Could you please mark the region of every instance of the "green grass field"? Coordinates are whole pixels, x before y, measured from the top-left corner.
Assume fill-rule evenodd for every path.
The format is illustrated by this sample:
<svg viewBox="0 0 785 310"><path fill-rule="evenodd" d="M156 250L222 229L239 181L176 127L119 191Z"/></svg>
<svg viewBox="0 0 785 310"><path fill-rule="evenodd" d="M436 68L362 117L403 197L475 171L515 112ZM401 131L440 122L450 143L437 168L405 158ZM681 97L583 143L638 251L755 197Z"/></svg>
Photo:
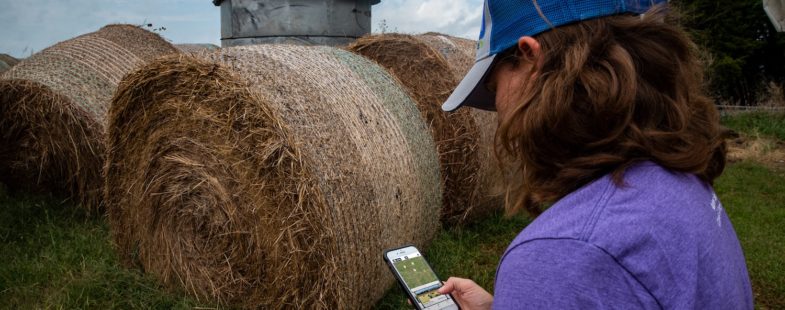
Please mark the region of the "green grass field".
<svg viewBox="0 0 785 310"><path fill-rule="evenodd" d="M759 135L768 136L780 140L785 141L785 113L761 112L751 112L722 116L722 123L726 126L739 132L747 133L749 135L755 136Z"/></svg>
<svg viewBox="0 0 785 310"><path fill-rule="evenodd" d="M181 294L164 290L153 279L138 272L120 267L110 242L108 228L102 217L88 216L72 205L62 203L53 197L33 196L10 197L0 189L0 280L0 309L33 309L48 308L77 309L81 308L106 309L156 308L161 309L192 309L197 303Z"/></svg>
<svg viewBox="0 0 785 310"><path fill-rule="evenodd" d="M0 296L0 309L27 309L50 308L73 309L83 308L100 309L189 309L214 306L196 301L177 291L168 291L156 283L155 279L138 271L122 268L112 248L108 228L102 217L86 215L77 208L52 197L11 194L0 188ZM754 162L743 161L729 165L722 177L717 180L715 187L734 225L744 249L756 299L756 306L761 309L785 309L785 268L782 261L785 256L785 172L771 169ZM455 276L470 278L492 292L495 269L499 258L508 244L531 220L521 216L506 218L498 214L467 227L442 230L425 253L427 259L440 277ZM779 129L785 122L780 116L757 115L753 116L742 115L723 119L727 126L741 132L752 132L773 137L780 137ZM386 296L375 305L380 309L409 309L402 291L396 286L391 286Z"/></svg>

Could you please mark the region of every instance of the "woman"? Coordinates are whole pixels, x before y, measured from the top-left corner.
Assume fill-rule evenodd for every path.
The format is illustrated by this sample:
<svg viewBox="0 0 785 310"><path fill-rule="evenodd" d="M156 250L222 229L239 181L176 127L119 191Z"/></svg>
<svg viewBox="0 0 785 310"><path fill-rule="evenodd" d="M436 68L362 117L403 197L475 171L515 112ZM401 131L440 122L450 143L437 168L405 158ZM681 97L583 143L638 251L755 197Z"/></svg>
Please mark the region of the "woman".
<svg viewBox="0 0 785 310"><path fill-rule="evenodd" d="M694 45L680 28L667 20L665 1L622 0L610 1L561 0L486 0L477 62L442 108L450 112L464 105L497 111L501 122L496 136L502 151L515 160L519 184L512 189L519 194L505 207L509 213L525 210L538 218L518 235L505 252L498 267L493 297L469 279L449 278L439 293L452 293L463 309L512 308L549 309L596 308L751 309L753 304L751 288L741 247L731 224L710 184L725 168L725 147L715 107L702 91L701 68L695 56Z"/></svg>

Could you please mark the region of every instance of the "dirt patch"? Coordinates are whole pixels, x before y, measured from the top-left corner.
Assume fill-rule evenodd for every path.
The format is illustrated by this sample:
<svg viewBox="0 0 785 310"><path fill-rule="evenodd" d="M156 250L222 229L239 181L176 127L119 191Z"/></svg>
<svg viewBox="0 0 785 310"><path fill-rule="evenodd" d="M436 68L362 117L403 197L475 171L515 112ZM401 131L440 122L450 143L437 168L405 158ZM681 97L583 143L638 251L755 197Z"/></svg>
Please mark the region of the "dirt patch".
<svg viewBox="0 0 785 310"><path fill-rule="evenodd" d="M728 140L728 162L737 162L747 160L758 162L768 167L776 169L779 171L785 171L785 141L775 139L766 137L754 136L741 134L740 136Z"/></svg>

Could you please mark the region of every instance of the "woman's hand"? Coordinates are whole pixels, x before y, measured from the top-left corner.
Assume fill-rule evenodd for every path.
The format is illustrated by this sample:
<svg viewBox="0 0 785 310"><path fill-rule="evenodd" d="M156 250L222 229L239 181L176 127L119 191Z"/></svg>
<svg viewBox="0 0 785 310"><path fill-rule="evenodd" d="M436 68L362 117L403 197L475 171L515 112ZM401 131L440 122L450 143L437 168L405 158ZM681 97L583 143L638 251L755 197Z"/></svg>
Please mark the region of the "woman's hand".
<svg viewBox="0 0 785 310"><path fill-rule="evenodd" d="M454 277L450 277L438 291L441 294L452 294L453 297L462 309L468 310L483 309L491 309L493 301L493 296L486 291L472 280Z"/></svg>

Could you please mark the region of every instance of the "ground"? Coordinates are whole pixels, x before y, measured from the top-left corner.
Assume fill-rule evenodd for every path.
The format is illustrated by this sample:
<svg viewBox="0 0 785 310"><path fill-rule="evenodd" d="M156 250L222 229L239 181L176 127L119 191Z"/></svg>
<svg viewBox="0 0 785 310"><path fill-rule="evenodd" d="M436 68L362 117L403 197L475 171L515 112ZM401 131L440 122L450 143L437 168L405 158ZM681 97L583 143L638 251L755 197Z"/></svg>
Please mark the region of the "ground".
<svg viewBox="0 0 785 310"><path fill-rule="evenodd" d="M785 141L758 135L740 134L739 137L728 140L728 161L732 163L743 161L750 161L759 163L767 167L777 171L785 171Z"/></svg>
<svg viewBox="0 0 785 310"><path fill-rule="evenodd" d="M108 227L103 216L86 214L76 207L58 197L36 196L20 193L9 193L0 186L0 297L0 309L58 308L123 309L177 309L210 308L215 306L189 298L184 292L165 290L149 275L121 267L111 245ZM723 174L715 183L715 188L736 230L744 250L753 287L757 309L785 309L785 268L782 263L785 252L785 171L755 157L741 156L730 163ZM497 214L467 227L442 230L424 254L438 275L468 277L492 292L495 269L501 255L509 243L531 220L523 216L507 217ZM722 119L724 123L745 137L758 137L780 143L785 140L785 115L748 115ZM375 305L380 309L410 309L400 288L396 285L391 287L386 296Z"/></svg>

